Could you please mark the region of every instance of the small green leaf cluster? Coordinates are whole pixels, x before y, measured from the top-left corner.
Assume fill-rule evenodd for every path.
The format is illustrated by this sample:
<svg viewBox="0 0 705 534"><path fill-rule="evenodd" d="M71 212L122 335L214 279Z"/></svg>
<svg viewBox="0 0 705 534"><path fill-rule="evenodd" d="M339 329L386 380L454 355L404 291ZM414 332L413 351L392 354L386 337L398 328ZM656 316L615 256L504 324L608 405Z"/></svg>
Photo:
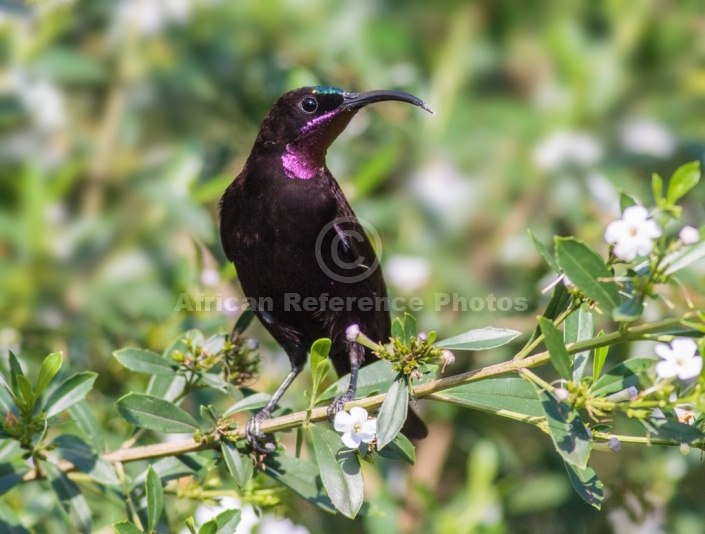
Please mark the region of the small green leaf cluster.
<svg viewBox="0 0 705 534"><path fill-rule="evenodd" d="M392 336L389 344L385 345L380 344L374 352L377 357L391 362L393 370L418 379L421 375L435 372L440 364L444 364L442 357L445 349L438 347L433 344L436 338L436 333L432 331L427 334L417 334L417 323L415 318L407 313L402 319L398 318L394 320L392 327Z"/></svg>
<svg viewBox="0 0 705 534"><path fill-rule="evenodd" d="M184 342L184 350L174 350L171 356L174 361L179 364L181 374L202 375L206 373L221 374L227 383L240 387L255 380L259 372L260 358L258 350L258 343L252 339L237 336L230 339L223 337L222 343L211 341L201 345L196 338L187 337Z"/></svg>
<svg viewBox="0 0 705 534"><path fill-rule="evenodd" d="M84 397L90 392L97 377L96 373L88 372L77 373L56 383L63 361L61 353L53 353L46 357L41 366L34 385L24 372L17 357L10 351L9 356L9 373L3 373L0 379L0 407L4 413L0 440L13 440L23 452L20 459L32 461L35 471L46 476L60 504L79 532L91 532L91 511L76 485L56 464L56 456L49 457L53 450L62 458L67 459L94 479L103 483L117 483L114 471L110 465L97 456L96 449L76 436L57 436L51 440L50 430L63 424L62 416L68 409L83 429L100 435L94 420L83 403ZM0 476L3 482L0 486L0 494L4 493L20 482L28 469L24 461L12 461L2 464Z"/></svg>

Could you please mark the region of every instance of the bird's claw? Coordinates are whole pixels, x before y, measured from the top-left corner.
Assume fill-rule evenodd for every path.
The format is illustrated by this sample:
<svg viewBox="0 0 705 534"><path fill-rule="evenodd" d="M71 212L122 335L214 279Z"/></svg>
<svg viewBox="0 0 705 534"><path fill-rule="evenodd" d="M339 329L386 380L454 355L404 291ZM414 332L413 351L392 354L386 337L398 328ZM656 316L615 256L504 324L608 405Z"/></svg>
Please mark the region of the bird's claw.
<svg viewBox="0 0 705 534"><path fill-rule="evenodd" d="M254 415L248 422L246 428L246 436L248 441L255 451L265 455L272 454L276 449L276 442L273 436L263 433L260 428L260 424L261 422L270 418L271 414L265 411L261 411Z"/></svg>
<svg viewBox="0 0 705 534"><path fill-rule="evenodd" d="M343 410L345 405L346 404L354 399L354 392L348 391L343 395L334 399L332 403L328 406L327 413L328 418L332 421L337 413Z"/></svg>

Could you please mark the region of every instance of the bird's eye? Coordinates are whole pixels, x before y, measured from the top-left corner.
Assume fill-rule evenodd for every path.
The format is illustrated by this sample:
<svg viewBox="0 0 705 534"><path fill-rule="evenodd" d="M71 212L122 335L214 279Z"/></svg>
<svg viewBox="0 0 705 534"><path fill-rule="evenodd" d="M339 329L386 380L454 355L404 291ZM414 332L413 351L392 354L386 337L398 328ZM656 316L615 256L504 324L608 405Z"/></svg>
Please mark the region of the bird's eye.
<svg viewBox="0 0 705 534"><path fill-rule="evenodd" d="M309 114L315 112L318 107L318 103L316 99L312 97L306 97L301 101L300 106L303 111Z"/></svg>

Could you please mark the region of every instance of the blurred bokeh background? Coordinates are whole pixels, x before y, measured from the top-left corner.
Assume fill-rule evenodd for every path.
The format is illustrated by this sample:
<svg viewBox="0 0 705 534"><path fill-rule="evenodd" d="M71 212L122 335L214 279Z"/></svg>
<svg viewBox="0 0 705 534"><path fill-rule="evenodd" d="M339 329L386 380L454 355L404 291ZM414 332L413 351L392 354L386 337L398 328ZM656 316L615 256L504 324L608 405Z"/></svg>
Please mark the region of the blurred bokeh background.
<svg viewBox="0 0 705 534"><path fill-rule="evenodd" d="M110 357L114 348L139 345L160 351L189 327L212 333L231 328L237 313L176 311L179 295L240 296L233 267L227 264L217 234L219 197L244 164L262 118L279 94L302 85L333 85L349 90L400 88L423 98L438 113L433 117L407 105L381 104L362 111L330 150L327 162L357 210L383 237L382 261L392 295L424 298L424 308L415 314L422 328L446 336L488 324L530 332L548 297L540 292L553 278L528 239L527 228L547 244L554 235L578 235L604 253L603 226L618 216L620 188L650 206L650 173L668 176L680 163L703 159L705 144L705 18L702 2L660 0L539 2L358 0L350 3L327 0L46 0L19 3L0 1L0 355L15 350L32 370L48 352L63 350L73 370L91 369L101 373L91 401L113 445L125 437L112 404L126 390L144 388L141 377L128 374ZM595 532L705 532L704 471L699 454L625 445L619 455L595 453L591 462L608 489L604 510L595 512L575 494L549 438L531 427L470 411L427 404L432 436L418 447L419 463L410 471L395 464L367 474L367 491L382 512L355 522L326 515L299 501L266 513L286 515L312 532ZM250 332L261 340L267 372L254 387L271 391L288 369L288 361L258 324ZM42 513L52 502L28 501L25 489L10 492L2 502L42 529ZM699 227L705 218L705 188L699 187L684 200L684 221ZM489 354L459 355L453 373L507 359L515 346ZM465 311L435 306L437 292L488 303ZM703 266L682 280L692 299L702 300ZM284 400L292 409L304 406L304 377ZM489 296L526 302L509 310L491 309ZM99 507L98 525L119 518L121 508ZM197 504L184 501L177 512L187 516ZM678 289L669 292L675 303L684 300ZM651 317L668 312L652 306ZM612 362L629 355L617 350Z"/></svg>

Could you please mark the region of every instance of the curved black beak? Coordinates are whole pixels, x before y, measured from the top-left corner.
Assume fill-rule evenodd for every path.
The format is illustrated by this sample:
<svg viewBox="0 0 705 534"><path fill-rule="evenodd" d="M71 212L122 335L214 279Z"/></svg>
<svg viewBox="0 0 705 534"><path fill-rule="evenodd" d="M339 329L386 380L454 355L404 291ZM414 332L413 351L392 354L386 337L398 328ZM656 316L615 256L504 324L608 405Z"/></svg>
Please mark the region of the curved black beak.
<svg viewBox="0 0 705 534"><path fill-rule="evenodd" d="M399 101L404 102L418 106L432 114L435 114L433 110L426 105L422 100L408 93L396 90L374 90L360 93L344 93L344 100L342 106L343 109L348 109L357 110L369 104L382 101Z"/></svg>

